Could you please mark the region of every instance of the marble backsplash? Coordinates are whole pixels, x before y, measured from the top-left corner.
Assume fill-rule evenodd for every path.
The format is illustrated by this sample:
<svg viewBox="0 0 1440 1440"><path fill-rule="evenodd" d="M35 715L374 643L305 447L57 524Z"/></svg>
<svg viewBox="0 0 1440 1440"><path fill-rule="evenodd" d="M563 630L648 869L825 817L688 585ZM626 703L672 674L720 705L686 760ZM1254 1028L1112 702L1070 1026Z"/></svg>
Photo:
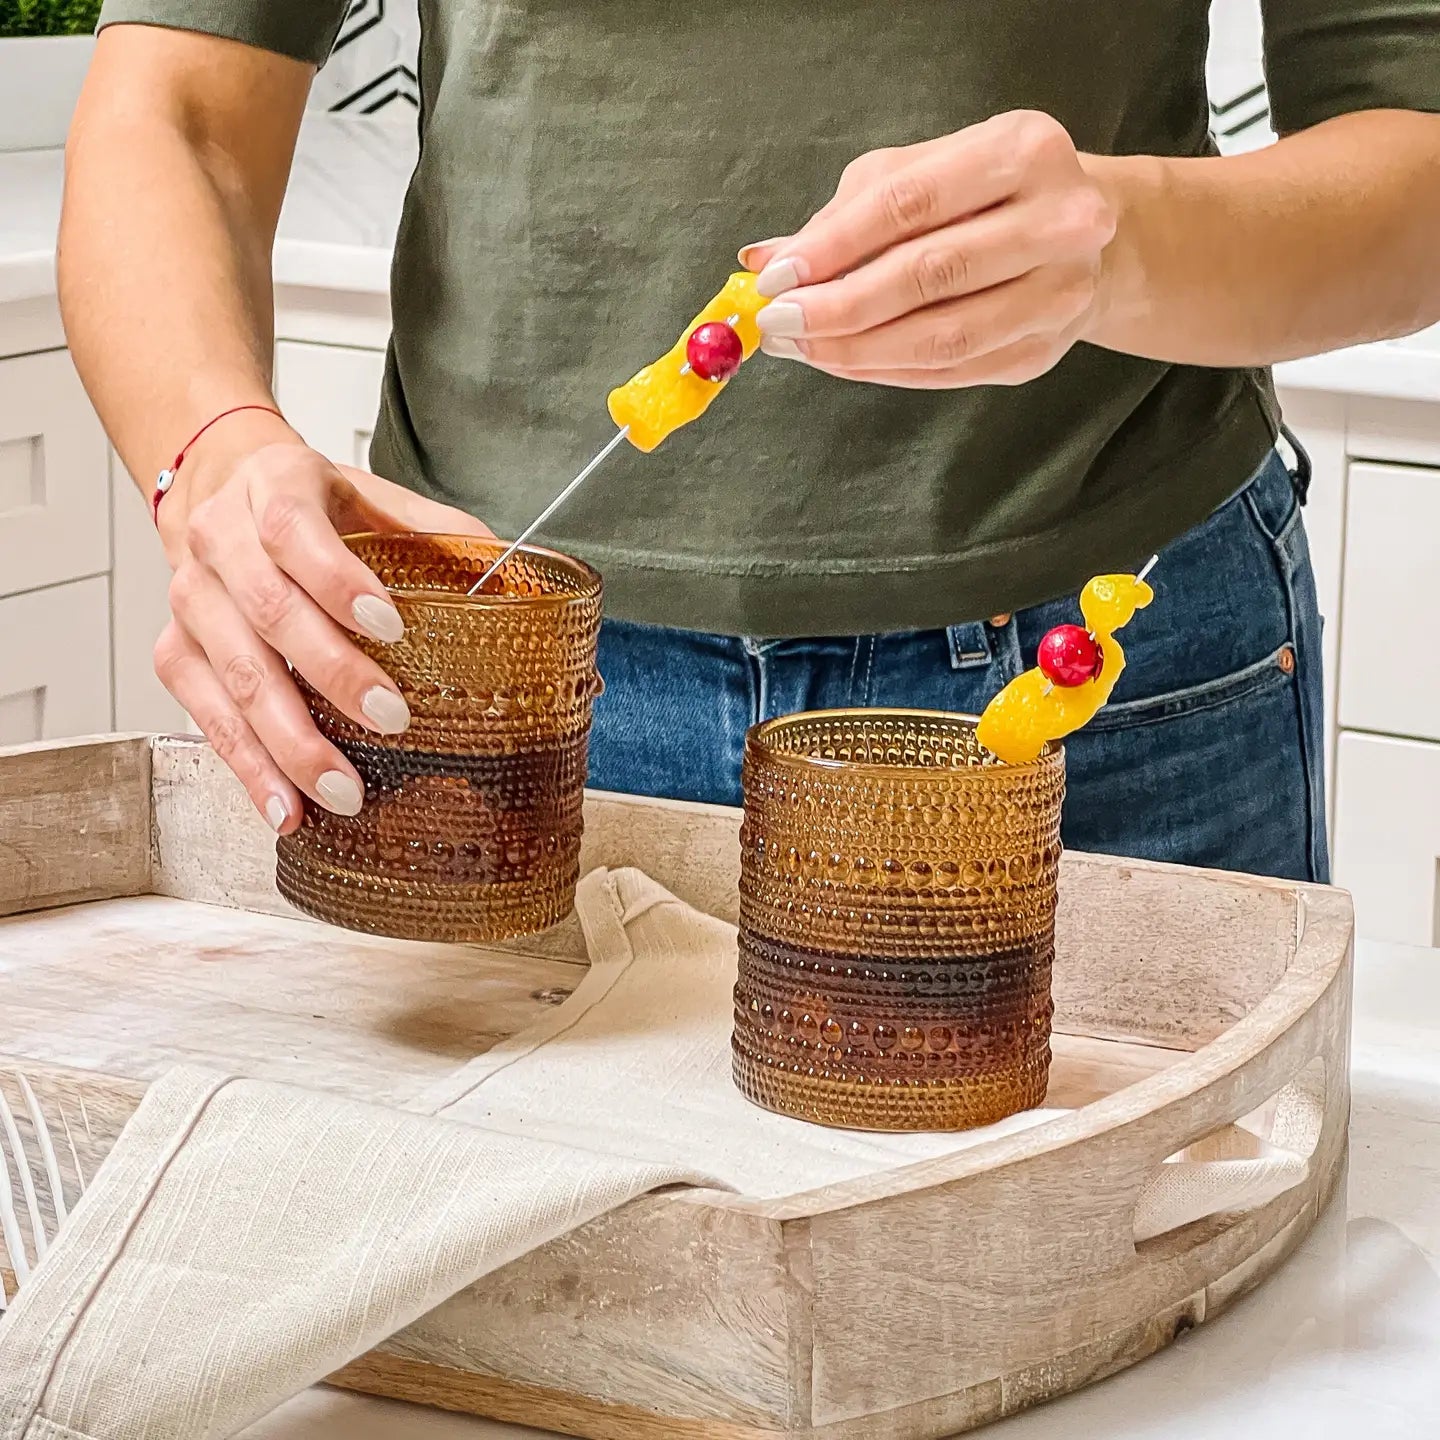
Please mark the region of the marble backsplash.
<svg viewBox="0 0 1440 1440"><path fill-rule="evenodd" d="M1271 128L1262 67L1262 30L1259 0L1211 0L1211 47L1207 66L1212 130L1223 152L1232 153L1260 147L1276 138Z"/></svg>
<svg viewBox="0 0 1440 1440"><path fill-rule="evenodd" d="M418 106L417 60L420 30L417 0L353 0L329 60L317 78L311 97L312 108L387 121L413 124Z"/></svg>
<svg viewBox="0 0 1440 1440"><path fill-rule="evenodd" d="M353 0L330 60L318 78L311 100L314 108L389 122L412 123L418 106L416 67L419 39L418 0ZM1259 0L1211 0L1212 44L1209 63L1212 127L1222 149L1229 152L1254 148L1272 140L1261 63L1261 30Z"/></svg>

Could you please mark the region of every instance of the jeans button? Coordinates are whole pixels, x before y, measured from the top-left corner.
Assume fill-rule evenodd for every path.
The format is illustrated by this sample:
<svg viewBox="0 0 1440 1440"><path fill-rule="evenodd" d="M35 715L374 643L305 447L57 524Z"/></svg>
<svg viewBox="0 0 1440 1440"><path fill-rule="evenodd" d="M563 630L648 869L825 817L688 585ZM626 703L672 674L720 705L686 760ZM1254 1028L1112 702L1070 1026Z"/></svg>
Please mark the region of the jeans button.
<svg viewBox="0 0 1440 1440"><path fill-rule="evenodd" d="M1277 663L1283 674L1290 675L1294 673L1297 665L1295 652L1291 646L1286 645L1278 652Z"/></svg>
<svg viewBox="0 0 1440 1440"><path fill-rule="evenodd" d="M1003 613L995 616L991 617L988 623L992 628L999 629L1003 628L1008 624L1012 617L1009 613Z"/></svg>

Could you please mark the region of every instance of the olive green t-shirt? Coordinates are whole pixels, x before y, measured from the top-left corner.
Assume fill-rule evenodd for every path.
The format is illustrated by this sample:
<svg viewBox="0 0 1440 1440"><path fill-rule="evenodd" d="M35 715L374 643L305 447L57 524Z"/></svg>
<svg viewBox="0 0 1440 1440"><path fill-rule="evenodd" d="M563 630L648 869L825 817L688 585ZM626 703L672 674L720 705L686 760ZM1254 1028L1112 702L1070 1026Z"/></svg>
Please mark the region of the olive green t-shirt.
<svg viewBox="0 0 1440 1440"><path fill-rule="evenodd" d="M792 230L830 196L845 164L865 151L933 138L1017 107L1057 116L1083 151L1187 156L1212 152L1205 83L1208 0L423 0L421 158L405 205L393 269L394 328L372 461L378 473L475 512L503 535L523 527L612 433L606 392L665 351L734 267L738 245ZM624 447L550 523L543 539L600 567L612 616L692 628L769 636L902 630L977 619L1076 590L1091 574L1134 564L1202 518L1244 483L1274 438L1278 413L1267 373L1164 364L1079 345L1052 372L1024 386L919 393L843 382L794 363L756 358L705 416L647 457ZM1440 0L1265 0L1267 68L1274 121L1284 133L1362 108L1440 109ZM107 0L102 22L141 21L213 33L323 63L349 0ZM1297 215L1294 244L1313 243Z"/></svg>

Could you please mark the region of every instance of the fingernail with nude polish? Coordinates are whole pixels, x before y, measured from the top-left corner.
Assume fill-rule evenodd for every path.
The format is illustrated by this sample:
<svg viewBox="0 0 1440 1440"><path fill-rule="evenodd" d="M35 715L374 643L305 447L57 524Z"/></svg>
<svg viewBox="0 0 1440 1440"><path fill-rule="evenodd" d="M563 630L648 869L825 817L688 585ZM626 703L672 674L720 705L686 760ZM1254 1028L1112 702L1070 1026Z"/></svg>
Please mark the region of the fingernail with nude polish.
<svg viewBox="0 0 1440 1440"><path fill-rule="evenodd" d="M322 774L316 782L316 791L323 805L333 813L344 816L354 816L360 813L364 799L363 791L356 781L342 772L330 771Z"/></svg>
<svg viewBox="0 0 1440 1440"><path fill-rule="evenodd" d="M756 316L757 326L764 337L800 337L806 333L806 318L802 307L797 303L777 300L761 309Z"/></svg>
<svg viewBox="0 0 1440 1440"><path fill-rule="evenodd" d="M405 631L403 619L394 605L378 596L365 593L355 600L352 607L352 614L360 632L381 643L394 643L403 638Z"/></svg>
<svg viewBox="0 0 1440 1440"><path fill-rule="evenodd" d="M804 283L804 262L792 257L781 257L770 261L760 273L756 282L756 290L763 297L768 298L778 296Z"/></svg>
<svg viewBox="0 0 1440 1440"><path fill-rule="evenodd" d="M804 353L796 342L790 339L766 337L762 340L761 351L772 358L793 359L805 359Z"/></svg>
<svg viewBox="0 0 1440 1440"><path fill-rule="evenodd" d="M264 810L265 816L272 829L278 833L287 821L290 813L288 804L282 797L275 795L268 798L265 803Z"/></svg>
<svg viewBox="0 0 1440 1440"><path fill-rule="evenodd" d="M411 718L408 706L402 697L385 687L377 685L368 690L362 699L361 708L363 714L385 734L399 734L408 728Z"/></svg>

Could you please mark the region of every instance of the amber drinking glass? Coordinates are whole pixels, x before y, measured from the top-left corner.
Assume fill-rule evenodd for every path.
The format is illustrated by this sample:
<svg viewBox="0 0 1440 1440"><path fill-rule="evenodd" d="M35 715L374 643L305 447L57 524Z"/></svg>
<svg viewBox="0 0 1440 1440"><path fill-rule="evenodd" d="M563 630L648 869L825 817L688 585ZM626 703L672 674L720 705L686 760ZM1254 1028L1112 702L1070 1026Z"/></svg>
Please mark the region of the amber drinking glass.
<svg viewBox="0 0 1440 1440"><path fill-rule="evenodd" d="M854 710L804 713L756 726L747 738L744 758L740 946L733 1049L735 1080L746 1097L767 1108L818 1123L865 1130L952 1130L984 1125L1043 1102L1048 1081L1051 991L1064 758L1054 744L1031 765L1000 765L976 741L973 717L920 711Z"/></svg>
<svg viewBox="0 0 1440 1440"><path fill-rule="evenodd" d="M395 681L411 709L412 725L399 736L380 736L352 722L297 676L318 727L350 760L367 786L364 808L356 818L338 817L307 800L302 828L277 842L277 881L280 892L301 910L339 926L402 938L453 941L495 940L538 932L563 918L572 908L578 870L591 705L599 691L596 651L601 602L601 577L582 563L536 547L520 550L479 596L465 594L501 550L500 542L466 537L407 535L350 536L346 543L384 582L406 625L405 638L393 645L357 641Z"/></svg>

